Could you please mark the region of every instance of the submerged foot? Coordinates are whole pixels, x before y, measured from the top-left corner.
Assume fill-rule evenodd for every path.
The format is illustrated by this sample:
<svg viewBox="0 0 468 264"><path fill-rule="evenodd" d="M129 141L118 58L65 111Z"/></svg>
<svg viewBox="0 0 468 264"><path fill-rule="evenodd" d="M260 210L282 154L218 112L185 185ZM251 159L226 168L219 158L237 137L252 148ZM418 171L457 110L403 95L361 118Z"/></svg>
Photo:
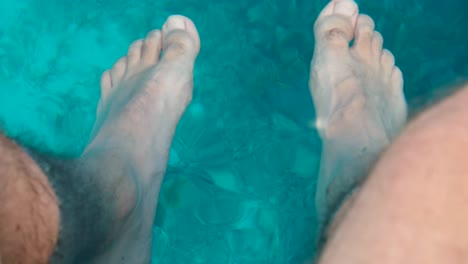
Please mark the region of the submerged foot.
<svg viewBox="0 0 468 264"><path fill-rule="evenodd" d="M98 106L97 121L94 129L92 142L83 155L93 161L91 166L98 167L99 186L102 190L102 196L111 201L114 206L110 206L112 224L116 229L107 251L93 261L97 263L149 263L153 219L156 208L159 189L167 164L169 148L177 125L192 97L194 63L200 47L200 40L194 24L187 18L180 16L170 16L161 29L150 32L145 39L135 41L130 47L127 55L116 62L113 68L103 73L101 81L102 96Z"/></svg>
<svg viewBox="0 0 468 264"><path fill-rule="evenodd" d="M171 16L164 25L162 30L155 30L150 32L145 39L137 40L130 46L127 56L121 58L114 64L113 68L103 73L101 80L101 88L102 94L98 109L96 126L94 130L98 132L94 141L107 140L107 137L117 138L115 143L125 145L134 155L147 155L156 151L156 154L161 154L162 149L168 149L176 126L192 97L194 63L200 47L199 37L194 24L187 18L180 16Z"/></svg>
<svg viewBox="0 0 468 264"><path fill-rule="evenodd" d="M316 44L311 69L310 86L317 114L317 127L323 142L323 151L321 168L317 191L316 202L320 217L326 217L351 189L366 176L365 170L378 155L400 131L406 121L406 105L403 92L403 80L401 70L395 66L395 61L391 52L382 48L383 40L382 35L374 30L374 22L369 16L359 14L357 3L351 0L334 0L329 3L320 14L315 25L315 34ZM354 44L350 47L349 43L354 39Z"/></svg>

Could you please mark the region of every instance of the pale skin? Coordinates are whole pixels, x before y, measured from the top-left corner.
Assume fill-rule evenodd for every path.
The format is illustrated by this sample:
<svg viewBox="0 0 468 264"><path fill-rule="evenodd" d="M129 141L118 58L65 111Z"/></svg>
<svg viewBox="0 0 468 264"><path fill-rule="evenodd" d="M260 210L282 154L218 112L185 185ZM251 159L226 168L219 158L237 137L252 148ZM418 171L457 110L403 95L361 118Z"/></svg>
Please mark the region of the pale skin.
<svg viewBox="0 0 468 264"><path fill-rule="evenodd" d="M468 87L420 116L401 131L406 119L406 106L402 90L403 80L392 54L382 48L383 37L375 31L372 19L359 13L357 5L351 0L334 0L327 5L318 18L315 27L316 45L311 67L310 85L317 114L317 125L324 144L316 201L319 215L324 223L339 209L326 235L326 244L318 262L327 264L406 263L466 263L468 259L468 176L468 166L464 160L468 146ZM130 46L128 54L102 75L101 98L92 140L81 157L71 162L80 177L99 191L99 201L111 205L100 210L109 222L109 229L94 240L102 242L98 251L87 257L90 263L150 263L152 229L160 185L166 168L169 149L176 126L192 96L194 63L200 47L200 40L194 24L187 17L171 16L161 29L150 32L145 39L136 41ZM58 251L67 252L67 236L59 237L59 228L66 226L65 201L56 185L52 184L48 172L8 139L0 136L0 263L49 263L74 263L80 252L91 252L84 249L57 258ZM348 196L353 187L360 187ZM40 234L33 240L30 234ZM57 245L60 237L63 246ZM354 46L348 47L353 38Z"/></svg>

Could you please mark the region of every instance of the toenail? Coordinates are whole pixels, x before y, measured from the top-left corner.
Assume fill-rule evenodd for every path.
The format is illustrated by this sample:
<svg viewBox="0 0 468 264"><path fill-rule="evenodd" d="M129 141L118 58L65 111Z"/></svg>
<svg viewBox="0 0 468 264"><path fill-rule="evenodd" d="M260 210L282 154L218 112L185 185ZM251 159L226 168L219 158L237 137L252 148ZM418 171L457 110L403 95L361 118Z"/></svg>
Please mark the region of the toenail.
<svg viewBox="0 0 468 264"><path fill-rule="evenodd" d="M335 11L338 15L339 14L347 16L352 16L356 14L358 9L356 3L353 1L338 1L335 6Z"/></svg>
<svg viewBox="0 0 468 264"><path fill-rule="evenodd" d="M140 52L141 48L143 44L143 41L142 40L138 40L131 44L129 49L129 53L135 53Z"/></svg>
<svg viewBox="0 0 468 264"><path fill-rule="evenodd" d="M372 18L367 15L360 15L358 18L358 22L357 22L360 27L368 27L372 29L370 30L374 30L375 26L375 24Z"/></svg>
<svg viewBox="0 0 468 264"><path fill-rule="evenodd" d="M149 32L147 36L147 38L158 38L160 36L161 32L158 30L153 30Z"/></svg>
<svg viewBox="0 0 468 264"><path fill-rule="evenodd" d="M168 31L169 30L182 29L186 29L186 26L184 18L180 16L171 16L167 19L166 23Z"/></svg>

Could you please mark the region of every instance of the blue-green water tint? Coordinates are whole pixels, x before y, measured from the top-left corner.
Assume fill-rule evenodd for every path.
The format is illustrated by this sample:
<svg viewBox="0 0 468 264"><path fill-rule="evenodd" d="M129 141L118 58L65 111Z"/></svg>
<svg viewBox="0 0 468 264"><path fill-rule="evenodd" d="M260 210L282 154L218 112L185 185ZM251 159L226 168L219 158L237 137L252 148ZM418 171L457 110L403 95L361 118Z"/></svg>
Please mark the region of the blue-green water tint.
<svg viewBox="0 0 468 264"><path fill-rule="evenodd" d="M0 125L7 133L27 145L49 153L70 156L79 154L87 142L99 95L99 74L125 53L129 44L150 30L161 26L168 14L180 13L191 17L198 26L202 41L202 50L196 65L194 100L180 124L173 145L170 166L161 192L155 229L154 259L158 263L300 263L314 253L315 220L313 199L321 145L316 132L309 127L314 115L311 103L308 99L307 76L314 43L312 32L315 17L327 1L301 0L236 1L194 0L125 1L121 0L43 1L1 0L0 5ZM426 0L360 0L361 10L375 18L377 26L385 38L385 47L392 50L405 76L405 90L412 114L448 93L447 84L468 76L467 2L463 0L430 1Z"/></svg>

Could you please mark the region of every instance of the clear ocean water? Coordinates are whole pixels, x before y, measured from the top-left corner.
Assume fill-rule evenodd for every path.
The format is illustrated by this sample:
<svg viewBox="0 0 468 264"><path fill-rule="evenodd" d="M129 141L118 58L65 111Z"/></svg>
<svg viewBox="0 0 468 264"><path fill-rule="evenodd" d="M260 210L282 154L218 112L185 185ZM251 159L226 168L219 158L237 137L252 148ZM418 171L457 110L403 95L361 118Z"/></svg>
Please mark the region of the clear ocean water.
<svg viewBox="0 0 468 264"><path fill-rule="evenodd" d="M99 82L100 74L126 52L128 45L151 29L160 27L168 15L177 13L191 17L199 29L202 41L202 50L196 65L194 99L178 128L171 152L170 163L160 196L154 231L153 263L179 263L300 264L315 253L314 244L317 222L314 212L314 197L321 143L313 126L314 112L307 86L308 72L314 44L312 31L315 17L328 0L142 0L138 1L110 0L0 0L0 129L25 145L51 154L69 157L79 155L88 139L100 93ZM405 92L412 116L451 92L450 84L468 77L468 2L464 0L360 0L361 11L372 16L385 39L385 47L393 52L405 78Z"/></svg>

